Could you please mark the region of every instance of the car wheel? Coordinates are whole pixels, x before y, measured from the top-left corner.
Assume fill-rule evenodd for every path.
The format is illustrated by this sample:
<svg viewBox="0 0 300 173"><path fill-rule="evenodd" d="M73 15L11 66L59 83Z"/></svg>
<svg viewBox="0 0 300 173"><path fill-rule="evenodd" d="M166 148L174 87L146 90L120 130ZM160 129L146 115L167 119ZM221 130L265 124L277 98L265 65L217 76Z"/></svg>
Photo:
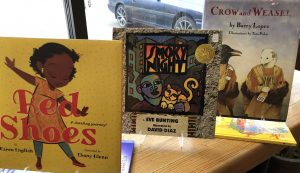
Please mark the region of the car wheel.
<svg viewBox="0 0 300 173"><path fill-rule="evenodd" d="M128 23L127 20L127 15L125 10L124 5L118 5L116 9L115 13L118 23L121 27L126 27Z"/></svg>
<svg viewBox="0 0 300 173"><path fill-rule="evenodd" d="M181 17L176 20L173 28L176 29L195 29L196 27L196 25L193 19L187 16L183 16Z"/></svg>

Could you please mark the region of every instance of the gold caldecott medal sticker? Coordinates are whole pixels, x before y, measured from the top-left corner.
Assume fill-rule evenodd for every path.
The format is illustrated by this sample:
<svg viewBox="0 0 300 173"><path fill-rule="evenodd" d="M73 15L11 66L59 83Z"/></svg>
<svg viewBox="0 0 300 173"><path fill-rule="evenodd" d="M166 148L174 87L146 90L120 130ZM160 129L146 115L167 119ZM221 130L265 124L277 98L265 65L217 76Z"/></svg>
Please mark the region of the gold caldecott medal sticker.
<svg viewBox="0 0 300 173"><path fill-rule="evenodd" d="M211 44L203 44L199 46L198 46L195 52L195 56L197 60L201 63L206 64L210 62L214 58L215 54L215 50L212 46Z"/></svg>

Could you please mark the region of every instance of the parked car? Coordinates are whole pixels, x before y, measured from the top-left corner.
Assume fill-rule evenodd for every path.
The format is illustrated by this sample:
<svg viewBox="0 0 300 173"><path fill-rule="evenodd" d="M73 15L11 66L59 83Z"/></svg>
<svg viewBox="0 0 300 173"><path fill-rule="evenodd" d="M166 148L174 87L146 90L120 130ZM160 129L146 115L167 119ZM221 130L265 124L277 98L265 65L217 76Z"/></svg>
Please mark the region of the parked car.
<svg viewBox="0 0 300 173"><path fill-rule="evenodd" d="M187 29L192 29L201 28L202 21L203 1L205 0L108 0L108 8L114 13L119 25L122 27L126 27L130 25L142 24L153 27L164 28Z"/></svg>

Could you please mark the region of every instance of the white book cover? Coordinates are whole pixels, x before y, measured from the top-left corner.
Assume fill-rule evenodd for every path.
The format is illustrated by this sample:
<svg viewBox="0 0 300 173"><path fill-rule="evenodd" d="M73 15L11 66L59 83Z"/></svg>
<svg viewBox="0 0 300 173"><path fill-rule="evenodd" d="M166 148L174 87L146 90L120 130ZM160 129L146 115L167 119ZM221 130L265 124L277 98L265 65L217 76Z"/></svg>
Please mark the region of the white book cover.
<svg viewBox="0 0 300 173"><path fill-rule="evenodd" d="M204 13L203 26L204 29L219 29L223 31L222 58L220 68L220 73L218 107L218 114L226 116L248 118L263 119L281 121L285 121L287 117L293 76L297 54L299 34L300 1L296 0L275 0L271 1L263 0L206 0Z"/></svg>

